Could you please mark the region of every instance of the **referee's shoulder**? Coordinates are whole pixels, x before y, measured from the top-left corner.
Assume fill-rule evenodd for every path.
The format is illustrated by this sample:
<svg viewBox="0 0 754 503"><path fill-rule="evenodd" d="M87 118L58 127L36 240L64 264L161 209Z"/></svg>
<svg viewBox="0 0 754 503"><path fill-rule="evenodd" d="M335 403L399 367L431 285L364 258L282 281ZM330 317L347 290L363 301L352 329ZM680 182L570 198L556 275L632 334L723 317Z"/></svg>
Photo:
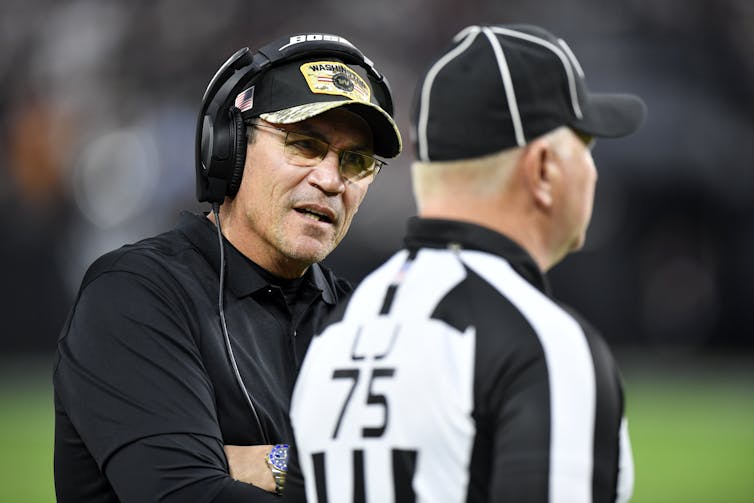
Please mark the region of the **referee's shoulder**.
<svg viewBox="0 0 754 503"><path fill-rule="evenodd" d="M553 299L556 304L579 324L587 337L602 340L604 339L602 334L596 326L595 326L577 310L571 306L567 304Z"/></svg>

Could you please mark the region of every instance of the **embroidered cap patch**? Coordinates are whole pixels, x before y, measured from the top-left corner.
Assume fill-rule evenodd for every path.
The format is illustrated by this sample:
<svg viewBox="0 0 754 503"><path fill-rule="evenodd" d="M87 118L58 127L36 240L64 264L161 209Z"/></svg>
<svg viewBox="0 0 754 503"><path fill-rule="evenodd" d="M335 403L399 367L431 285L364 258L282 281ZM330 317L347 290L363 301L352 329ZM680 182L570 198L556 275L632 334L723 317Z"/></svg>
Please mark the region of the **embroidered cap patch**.
<svg viewBox="0 0 754 503"><path fill-rule="evenodd" d="M352 100L366 102L370 102L371 91L368 85L358 74L345 64L339 62L325 61L317 61L303 64L300 69L311 91L316 94L326 94L343 96Z"/></svg>

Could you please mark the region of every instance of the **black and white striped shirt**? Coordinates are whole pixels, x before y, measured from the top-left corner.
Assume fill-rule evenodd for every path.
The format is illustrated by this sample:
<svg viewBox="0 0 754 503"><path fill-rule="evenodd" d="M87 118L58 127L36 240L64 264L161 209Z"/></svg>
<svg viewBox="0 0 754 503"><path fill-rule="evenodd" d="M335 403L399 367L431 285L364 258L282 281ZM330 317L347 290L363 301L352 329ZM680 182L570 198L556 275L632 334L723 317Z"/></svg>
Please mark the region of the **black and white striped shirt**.
<svg viewBox="0 0 754 503"><path fill-rule="evenodd" d="M633 487L633 467L623 407L623 396L619 374L607 345L585 322L552 300L545 278L525 251L501 234L467 223L415 218L410 221L405 247L363 281L328 329L311 343L294 391L291 412L296 448L286 487L288 499L326 502L541 502L564 503L628 501Z"/></svg>

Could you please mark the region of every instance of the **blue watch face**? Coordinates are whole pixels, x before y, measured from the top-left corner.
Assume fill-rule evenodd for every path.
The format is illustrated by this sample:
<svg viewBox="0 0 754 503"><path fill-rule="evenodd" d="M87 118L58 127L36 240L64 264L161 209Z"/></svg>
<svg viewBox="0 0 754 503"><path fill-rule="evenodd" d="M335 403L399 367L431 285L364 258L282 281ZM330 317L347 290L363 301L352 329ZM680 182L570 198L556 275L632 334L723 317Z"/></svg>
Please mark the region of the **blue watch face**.
<svg viewBox="0 0 754 503"><path fill-rule="evenodd" d="M287 471L288 452L289 446L288 444L276 444L272 449L269 455L270 462L276 468L283 471Z"/></svg>

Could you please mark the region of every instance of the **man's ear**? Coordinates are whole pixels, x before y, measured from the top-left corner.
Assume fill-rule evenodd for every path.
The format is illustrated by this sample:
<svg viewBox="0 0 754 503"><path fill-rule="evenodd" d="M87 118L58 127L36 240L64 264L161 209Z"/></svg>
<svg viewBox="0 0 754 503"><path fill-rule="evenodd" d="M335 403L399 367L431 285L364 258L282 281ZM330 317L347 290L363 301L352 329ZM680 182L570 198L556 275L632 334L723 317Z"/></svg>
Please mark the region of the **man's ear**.
<svg viewBox="0 0 754 503"><path fill-rule="evenodd" d="M526 183L526 188L537 206L549 210L552 206L553 202L554 178L556 177L555 168L553 161L553 154L548 143L542 139L537 139L526 145L520 159Z"/></svg>

